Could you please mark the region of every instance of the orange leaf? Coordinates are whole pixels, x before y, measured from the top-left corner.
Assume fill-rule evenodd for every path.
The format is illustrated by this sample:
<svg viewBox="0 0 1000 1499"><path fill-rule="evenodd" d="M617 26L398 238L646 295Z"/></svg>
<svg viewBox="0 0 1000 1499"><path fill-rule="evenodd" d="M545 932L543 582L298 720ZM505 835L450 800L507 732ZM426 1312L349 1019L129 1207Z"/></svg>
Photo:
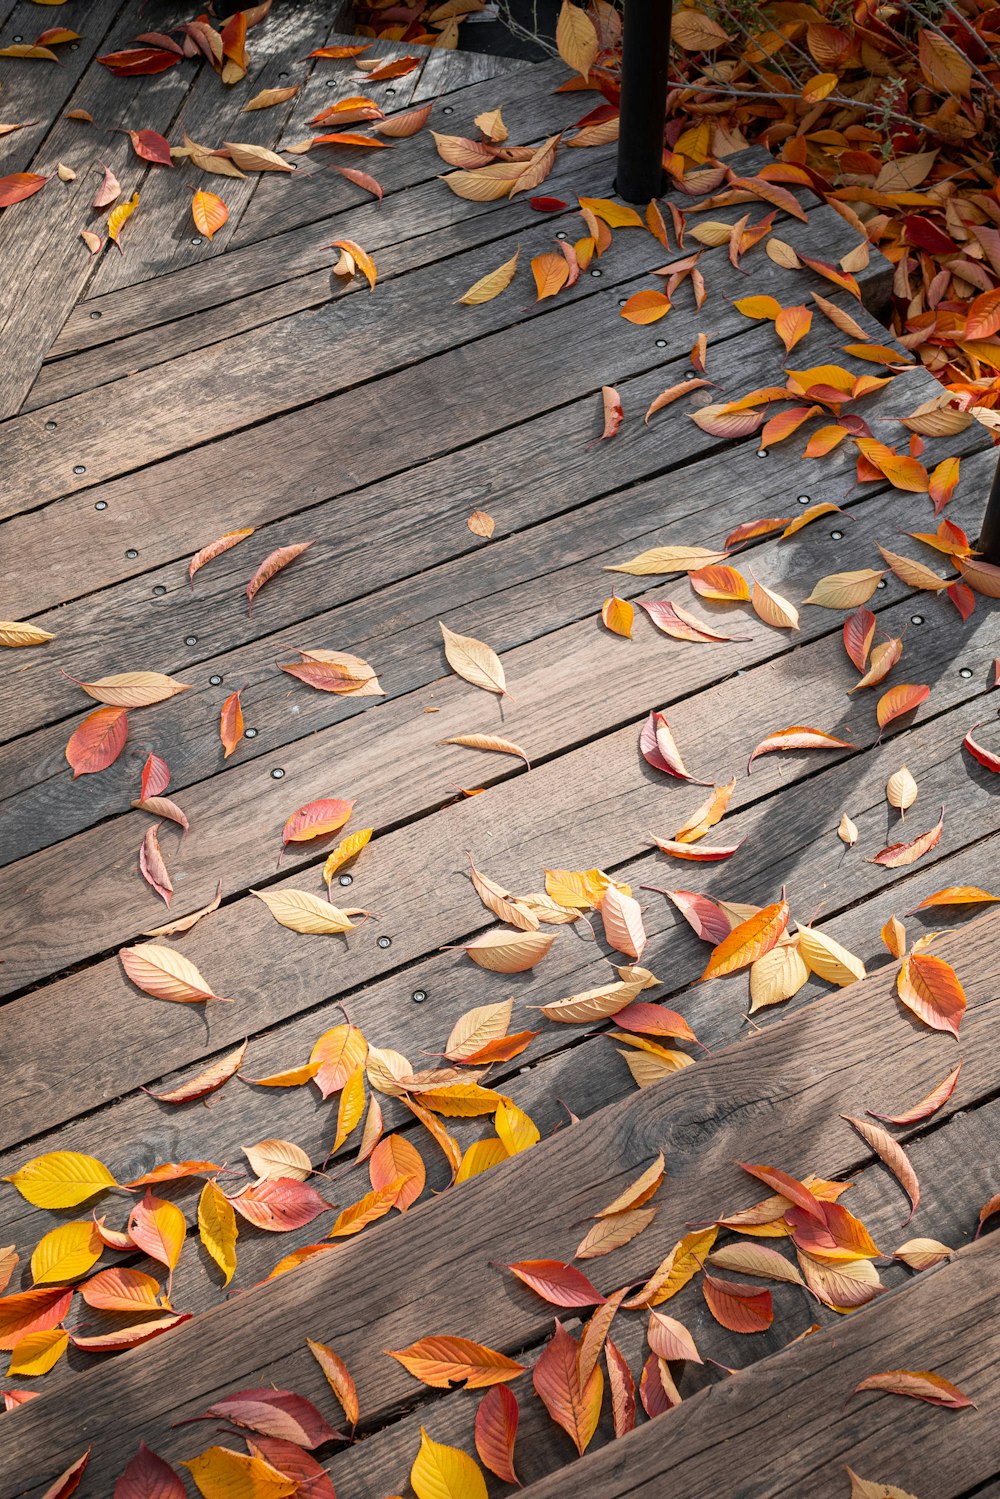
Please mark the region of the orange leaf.
<svg viewBox="0 0 1000 1499"><path fill-rule="evenodd" d="M537 290L537 301L555 296L568 280L570 268L562 254L550 252L534 257L530 263Z"/></svg>
<svg viewBox="0 0 1000 1499"><path fill-rule="evenodd" d="M387 1354L395 1359L414 1377L433 1388L447 1389L463 1381L467 1389L483 1388L515 1378L524 1371L524 1366L488 1347L460 1337L440 1335L422 1338L408 1347L399 1351L386 1350Z"/></svg>
<svg viewBox="0 0 1000 1499"><path fill-rule="evenodd" d="M620 310L620 315L633 324L643 326L656 322L670 310L671 304L670 300L664 293L654 290L643 290L631 295Z"/></svg>
<svg viewBox="0 0 1000 1499"><path fill-rule="evenodd" d="M557 1320L553 1336L535 1365L532 1374L534 1387L552 1419L566 1431L582 1457L597 1427L603 1394L603 1375L599 1367L595 1367L584 1387L580 1386L577 1363L577 1343Z"/></svg>
<svg viewBox="0 0 1000 1499"><path fill-rule="evenodd" d="M605 1299L584 1274L574 1266L557 1260L528 1260L520 1262L510 1263L506 1267L526 1285L550 1304L563 1308L577 1308L603 1304Z"/></svg>
<svg viewBox="0 0 1000 1499"><path fill-rule="evenodd" d="M854 749L858 746L826 733L809 727L796 725L776 732L768 736L755 747L748 760L748 773L755 759L764 754L780 751L791 751L813 749L827 750L832 749Z"/></svg>
<svg viewBox="0 0 1000 1499"><path fill-rule="evenodd" d="M392 1194L392 1205L404 1213L420 1195L425 1185L426 1175L424 1161L416 1147L404 1136L392 1133L379 1141L369 1159L369 1174L372 1188L376 1191Z"/></svg>
<svg viewBox="0 0 1000 1499"><path fill-rule="evenodd" d="M913 953L904 960L897 977L897 991L901 1001L932 1029L946 1031L958 1038L959 1026L966 1007L966 997L960 981L952 966L945 960L927 953Z"/></svg>
<svg viewBox="0 0 1000 1499"><path fill-rule="evenodd" d="M783 900L764 908L738 925L713 949L705 969L701 976L701 981L731 973L748 966L771 950L777 943L787 927L790 913L788 903Z"/></svg>
<svg viewBox="0 0 1000 1499"><path fill-rule="evenodd" d="M513 1467L514 1446L519 1422L519 1408L516 1396L504 1384L491 1387L480 1403L476 1414L474 1435L476 1450L482 1463L505 1483L521 1486Z"/></svg>
<svg viewBox="0 0 1000 1499"><path fill-rule="evenodd" d="M723 1280L705 1271L703 1275L703 1294L710 1311L717 1322L732 1332L750 1334L765 1331L773 1322L773 1304L771 1291L747 1284Z"/></svg>
<svg viewBox="0 0 1000 1499"><path fill-rule="evenodd" d="M898 684L884 693L878 701L876 713L879 726L883 729L894 719L914 711L922 703L930 696L930 687L922 684Z"/></svg>
<svg viewBox="0 0 1000 1499"><path fill-rule="evenodd" d="M227 696L222 706L220 714L220 736L224 751L224 758L228 758L236 749L244 730L244 720L241 704L241 693L244 688Z"/></svg>
<svg viewBox="0 0 1000 1499"><path fill-rule="evenodd" d="M128 721L126 709L115 706L107 706L95 710L77 727L66 745L65 756L73 771L73 778L102 771L115 762L124 747L128 732Z"/></svg>
<svg viewBox="0 0 1000 1499"><path fill-rule="evenodd" d="M905 1126L918 1122L931 1116L949 1100L953 1093L963 1066L963 1059L958 1064L947 1077L919 1102L901 1114L895 1115L880 1114L870 1109L866 1111L873 1117L898 1126Z"/></svg>
<svg viewBox="0 0 1000 1499"><path fill-rule="evenodd" d="M228 206L216 195L203 189L194 193L192 201L192 216L196 229L211 241L215 232L227 222L229 215Z"/></svg>
<svg viewBox="0 0 1000 1499"><path fill-rule="evenodd" d="M344 825L350 817L354 802L335 799L320 799L306 804L295 811L287 820L283 828L282 841L285 846L292 842L301 842L332 833Z"/></svg>
<svg viewBox="0 0 1000 1499"><path fill-rule="evenodd" d="M286 546L275 549L261 564L247 586L246 593L248 600L248 614L252 614L253 601L256 595L266 582L279 571L287 566L314 543L306 542Z"/></svg>
<svg viewBox="0 0 1000 1499"><path fill-rule="evenodd" d="M935 1405L951 1409L974 1408L974 1403L959 1389L941 1375L928 1371L892 1370L875 1374L864 1379L855 1386L853 1393L872 1390L887 1392L919 1399Z"/></svg>

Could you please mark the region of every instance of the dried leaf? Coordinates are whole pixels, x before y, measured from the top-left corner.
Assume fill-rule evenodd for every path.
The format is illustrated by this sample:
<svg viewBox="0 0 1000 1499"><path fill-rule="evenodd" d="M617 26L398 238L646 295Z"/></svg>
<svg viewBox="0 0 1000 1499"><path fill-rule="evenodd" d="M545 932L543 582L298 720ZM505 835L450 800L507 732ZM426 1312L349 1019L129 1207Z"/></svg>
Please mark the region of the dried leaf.
<svg viewBox="0 0 1000 1499"><path fill-rule="evenodd" d="M869 861L889 868L897 868L909 865L937 846L943 832L944 812L943 807L938 823L927 832L908 842L895 843L884 848Z"/></svg>
<svg viewBox="0 0 1000 1499"><path fill-rule="evenodd" d="M482 1473L473 1459L460 1449L434 1442L421 1425L421 1446L410 1472L410 1482L417 1499L487 1499L487 1489Z"/></svg>
<svg viewBox="0 0 1000 1499"><path fill-rule="evenodd" d="M954 969L947 961L930 954L913 952L904 960L897 977L897 992L902 1003L932 1029L948 1032L958 1038L959 1026L966 1007L966 995Z"/></svg>
<svg viewBox="0 0 1000 1499"><path fill-rule="evenodd" d="M755 759L762 755L778 751L798 751L812 749L828 750L833 749L856 749L858 746L821 731L809 727L796 725L775 732L768 736L755 747L748 760L748 773Z"/></svg>
<svg viewBox="0 0 1000 1499"><path fill-rule="evenodd" d="M360 1410L356 1385L344 1362L332 1349L325 1345L307 1338L307 1344L323 1373L347 1420L353 1428L360 1420Z"/></svg>
<svg viewBox="0 0 1000 1499"><path fill-rule="evenodd" d="M267 581L312 546L314 542L306 542L280 547L271 552L260 565L245 589L248 602L248 614L252 614L253 601L256 595Z"/></svg>
<svg viewBox="0 0 1000 1499"><path fill-rule="evenodd" d="M789 918L789 908L787 902L783 900L766 907L733 928L727 936L713 949L705 969L701 976L701 981L732 973L757 961L775 946L785 931Z"/></svg>
<svg viewBox="0 0 1000 1499"><path fill-rule="evenodd" d="M868 1376L855 1386L853 1393L872 1390L886 1392L920 1399L931 1404L951 1409L974 1408L974 1403L959 1389L941 1375L927 1371L891 1370Z"/></svg>
<svg viewBox="0 0 1000 1499"><path fill-rule="evenodd" d="M73 779L85 774L99 773L115 762L125 745L128 733L128 719L126 710L120 707L108 706L97 709L84 720L72 734L66 746L65 756L73 772Z"/></svg>
<svg viewBox="0 0 1000 1499"><path fill-rule="evenodd" d="M226 533L215 541L198 551L192 559L188 568L189 581L193 581L195 574L205 565L254 533L254 527L248 527Z"/></svg>
<svg viewBox="0 0 1000 1499"><path fill-rule="evenodd" d="M773 1322L772 1292L741 1283L723 1280L705 1271L702 1284L704 1298L713 1317L723 1326L733 1332L746 1334L764 1332Z"/></svg>
<svg viewBox="0 0 1000 1499"><path fill-rule="evenodd" d="M215 994L195 965L174 949L152 944L143 944L136 947L120 949L118 956L125 974L139 989L155 998L182 1003L201 1003L211 1000L230 1002Z"/></svg>

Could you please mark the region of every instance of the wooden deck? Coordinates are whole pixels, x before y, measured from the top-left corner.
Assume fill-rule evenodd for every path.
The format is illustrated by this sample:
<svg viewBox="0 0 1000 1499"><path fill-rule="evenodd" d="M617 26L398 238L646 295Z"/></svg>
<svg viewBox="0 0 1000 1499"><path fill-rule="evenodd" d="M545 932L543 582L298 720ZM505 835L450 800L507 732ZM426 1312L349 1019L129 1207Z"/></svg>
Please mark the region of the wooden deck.
<svg viewBox="0 0 1000 1499"><path fill-rule="evenodd" d="M844 336L822 315L787 360L769 322L748 321L730 300L754 292L794 304L827 293L883 345L890 335L848 295L755 249L737 272L722 246L702 255L709 300L698 312L685 285L667 319L635 328L619 305L672 256L646 231L625 230L571 289L536 303L527 262L581 231L575 197L613 194L614 145L561 153L542 191L572 205L562 214L452 196L428 129L386 151L335 156L382 182L382 205L310 153L287 175L217 178L140 163L125 136L63 118L69 108L124 126L276 147L302 139L316 110L362 89L347 63L301 64L305 52L334 39L322 0L282 8L251 34L252 76L228 92L208 67L119 80L93 60L169 19L161 7L93 0L62 68L0 59L4 120L39 120L0 142L0 173L71 165L79 174L0 214L2 614L53 632L49 645L2 653L0 1177L51 1151L87 1152L125 1183L167 1161L218 1162L230 1191L243 1180L242 1146L291 1140L322 1168L335 1137L338 1104L311 1087L253 1087L235 1078L203 1102L155 1101L245 1041L248 1079L303 1065L319 1035L345 1020L419 1069L437 1066L454 1023L470 1008L514 997L511 1031L538 1030L528 1049L484 1078L536 1121L540 1143L453 1187L444 1152L400 1098L378 1093L386 1128L419 1149L428 1177L421 1200L263 1286L279 1259L327 1234L330 1217L280 1235L241 1224L230 1288L196 1239L200 1176L158 1187L190 1225L170 1301L192 1320L124 1354L70 1350L44 1378L0 1378L40 1397L0 1417L0 1499L38 1499L90 1447L80 1498L107 1499L141 1439L173 1465L236 1437L183 1423L224 1394L260 1384L298 1391L341 1420L306 1338L332 1345L359 1384L359 1439L319 1450L340 1499L405 1494L421 1433L472 1453L477 1394L427 1389L384 1353L433 1334L458 1334L533 1365L552 1331L553 1308L497 1267L525 1259L570 1259L588 1221L663 1152L667 1172L652 1226L610 1257L582 1265L603 1292L645 1280L680 1236L761 1199L738 1159L852 1183L847 1203L878 1243L884 1296L846 1318L792 1284L776 1284L770 1330L740 1337L712 1320L696 1279L661 1309L685 1322L706 1362L671 1365L683 1404L616 1441L610 1395L583 1459L520 1375L516 1473L534 1495L849 1496L845 1468L928 1499L999 1493L997 1239L973 1240L981 1207L999 1188L997 917L950 906L905 918L910 939L941 931L932 951L955 965L969 1001L958 1045L902 1008L880 928L944 886L997 886L1000 820L995 777L961 750L967 729L995 713L996 605L978 594L971 618L888 572L871 601L881 635L906 637L895 680L930 685L928 702L879 739L872 691L853 695L840 612L805 606L796 633L696 598L686 581L602 571L656 545L718 547L735 525L830 499L843 507L787 539L760 537L731 561L798 604L823 574L882 565L875 543L947 567L901 533L934 529L928 497L856 480L854 444L807 462L801 436L767 450L700 431L686 399L643 424L652 398L690 373L689 349L706 332L712 400L735 399L795 368L846 362ZM551 927L553 950L529 973L485 973L456 948L493 925L470 882L468 860L512 892L541 890L546 869L605 870L641 896L655 988L709 1051L676 1042L697 1063L639 1090L609 1024L555 1025L537 1009L614 978L599 920ZM793 1001L747 1018L747 976L698 982L708 950L669 901L646 886L688 889L758 907L780 898L866 962L870 976L841 990L812 975ZM534 143L574 125L596 96L556 90L565 68L378 44L379 52L419 52L421 67L371 91L391 113L433 100L430 129L470 136L476 115L501 105L512 143ZM337 839L278 848L290 813L321 797L349 798L374 837L332 895L377 914L345 937L300 935L279 925L253 891L322 890L321 865ZM64 746L90 707L77 683L132 669L170 673L190 690L132 714L126 751L102 774L70 778ZM669 837L704 795L644 763L637 736L650 709L663 709L692 774L737 787L713 842L746 842L724 863L680 863L652 849L648 830ZM117 950L213 898L222 905L174 944L232 1004L165 1004L128 982ZM908 1109L964 1058L957 1090L931 1118L898 1130L923 1192L911 1223L901 1188L842 1116ZM160 828L174 892L170 915L138 870L148 816L131 808L147 754L163 756L191 832ZM46 1211L0 1188L0 1238L21 1256L7 1296L31 1288L31 1250L53 1226L95 1213L122 1230L133 1198L114 1192L72 1210ZM629 642L599 623L612 582L623 599L672 599L741 640L709 646L666 639L641 617ZM92 261L80 244L99 156L141 200L122 243ZM924 462L961 454L961 481L945 515L973 535L996 460L985 432L929 441ZM383 698L317 693L276 666L321 647L371 661ZM942 1373L976 1402L955 1413L886 1394L848 1397L865 1375L896 1368ZM850 224L800 190L807 224L778 212L774 232L801 251L834 262L858 242ZM511 695L500 700L449 671L437 621L498 651ZM903 445L898 420L941 388L914 368L863 403L876 436ZM857 747L746 760L765 735L791 724L815 726ZM315 1186L342 1210L371 1189L353 1136ZM376 290L331 278L331 238L361 243L379 266ZM455 305L462 291L521 247L521 272L508 292L480 308ZM944 806L944 833L934 850L900 870L869 862L883 845L930 829ZM191 228L189 193L202 185L225 196L231 217L210 245ZM612 1333L637 1382L646 1358L646 1313L619 1312ZM246 608L246 582L271 550L307 541L309 547ZM890 1256L912 1237L940 1240L957 1256L917 1275ZM246 734L225 760L217 729L223 700L241 687ZM920 792L904 823L886 804L886 779L906 763ZM256 530L188 583L190 557L224 531ZM532 762L443 743L466 734L500 735L524 746ZM291 79L305 85L287 106L240 115L249 95ZM5 7L0 45L49 21L28 3ZM603 385L618 389L626 418L615 438L597 443ZM490 1115L441 1118L462 1149L494 1132ZM79 1334L121 1325L75 1297L66 1325ZM888 267L876 258L857 275L869 307L885 297ZM166 1275L152 1260L108 1252L103 1261ZM466 526L476 509L496 520L489 540ZM850 849L836 835L845 811L860 833ZM557 1313L576 1336L587 1310Z"/></svg>

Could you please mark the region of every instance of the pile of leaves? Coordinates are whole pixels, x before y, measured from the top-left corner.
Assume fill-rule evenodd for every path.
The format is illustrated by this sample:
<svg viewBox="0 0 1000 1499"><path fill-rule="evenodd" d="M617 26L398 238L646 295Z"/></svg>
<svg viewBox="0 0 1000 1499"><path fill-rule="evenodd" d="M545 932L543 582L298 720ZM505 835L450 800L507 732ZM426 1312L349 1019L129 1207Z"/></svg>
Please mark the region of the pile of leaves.
<svg viewBox="0 0 1000 1499"><path fill-rule="evenodd" d="M809 186L865 235L894 265L891 323L900 341L968 405L995 407L1000 401L1000 222L995 155L1000 135L1000 9L989 0L942 0L883 4L873 0L759 4L732 0L716 5L685 0L673 16L671 82L665 131L665 164L676 182L750 144L763 143L777 159L765 172L772 182ZM604 0L592 0L586 9L564 5L557 37L562 57L616 106L619 98L621 29L619 12ZM697 191L705 191L705 171L697 172Z"/></svg>

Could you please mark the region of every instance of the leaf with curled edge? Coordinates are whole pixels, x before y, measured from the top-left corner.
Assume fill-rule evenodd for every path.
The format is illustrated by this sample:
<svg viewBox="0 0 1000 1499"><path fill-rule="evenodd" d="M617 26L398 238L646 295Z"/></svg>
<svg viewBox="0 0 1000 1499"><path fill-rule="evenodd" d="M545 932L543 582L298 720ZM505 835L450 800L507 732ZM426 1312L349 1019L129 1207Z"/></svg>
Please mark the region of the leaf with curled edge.
<svg viewBox="0 0 1000 1499"><path fill-rule="evenodd" d="M755 760L763 755L780 751L856 749L857 745L843 740L833 735L808 726L795 725L771 733L753 749L748 760L748 774Z"/></svg>
<svg viewBox="0 0 1000 1499"><path fill-rule="evenodd" d="M900 1001L930 1028L948 1032L958 1038L959 1028L967 1003L963 987L952 965L945 960L931 954L913 952L904 959L897 976L897 991Z"/></svg>
<svg viewBox="0 0 1000 1499"><path fill-rule="evenodd" d="M912 840L888 845L871 858L868 862L890 868L896 868L908 866L936 847L942 835L944 823L944 809L942 808L938 822L931 829Z"/></svg>
<svg viewBox="0 0 1000 1499"><path fill-rule="evenodd" d="M218 1399L200 1415L178 1423L183 1426L201 1420L216 1420L225 1421L258 1434L292 1442L310 1450L336 1438L338 1434L309 1400L295 1392L267 1386L242 1390Z"/></svg>
<svg viewBox="0 0 1000 1499"><path fill-rule="evenodd" d="M46 1490L40 1499L68 1499L78 1488L88 1464L92 1448L88 1446L85 1452L70 1465ZM38 48L34 50L42 54L48 49ZM52 59L57 60L54 53Z"/></svg>
<svg viewBox="0 0 1000 1499"><path fill-rule="evenodd" d="M915 1171L901 1144L879 1126L862 1119L844 1114L840 1116L855 1128L869 1146L888 1168L900 1183L910 1200L911 1210L904 1222L904 1226L910 1221L920 1201L920 1185Z"/></svg>
<svg viewBox="0 0 1000 1499"><path fill-rule="evenodd" d="M330 1347L307 1337L306 1342L344 1413L346 1419L353 1429L360 1419L360 1409L356 1385L343 1360Z"/></svg>
<svg viewBox="0 0 1000 1499"><path fill-rule="evenodd" d="M648 716L640 732L639 747L643 756L652 767L676 778L702 785L712 785L710 781L699 780L691 775L684 763L664 712L653 710Z"/></svg>
<svg viewBox="0 0 1000 1499"><path fill-rule="evenodd" d="M220 880L217 887L216 895L208 904L185 916L158 928L149 930L142 934L147 937L160 937L178 935L191 930L201 919L217 910L221 902L221 895L222 885Z"/></svg>
<svg viewBox="0 0 1000 1499"><path fill-rule="evenodd" d="M705 1271L702 1278L702 1288L705 1301L712 1315L722 1326L735 1333L750 1334L766 1331L773 1323L773 1301L771 1292L752 1285L724 1280Z"/></svg>
<svg viewBox="0 0 1000 1499"><path fill-rule="evenodd" d="M231 531L226 533L198 551L189 563L188 572L189 582L193 583L194 576L201 568L254 533L254 526Z"/></svg>
<svg viewBox="0 0 1000 1499"><path fill-rule="evenodd" d="M617 951L637 961L641 956L647 941L643 923L641 907L634 897L626 894L613 883L608 885L603 895L600 906L606 941Z"/></svg>
<svg viewBox="0 0 1000 1499"><path fill-rule="evenodd" d="M219 1089L239 1071L249 1042L245 1041L241 1045L223 1056L208 1068L174 1089L158 1094L147 1088L141 1089L158 1102L172 1104L179 1104L200 1099Z"/></svg>
<svg viewBox="0 0 1000 1499"><path fill-rule="evenodd" d="M952 1409L975 1408L974 1402L957 1387L944 1377L932 1371L915 1371L898 1369L880 1372L869 1376L862 1380L854 1387L853 1394L865 1391L881 1391L919 1399L934 1405Z"/></svg>
<svg viewBox="0 0 1000 1499"><path fill-rule="evenodd" d="M495 929L459 946L477 966L493 972L508 974L524 972L533 967L548 953L554 941L554 936L537 931Z"/></svg>
<svg viewBox="0 0 1000 1499"><path fill-rule="evenodd" d="M260 589L277 573L286 567L314 544L311 540L304 543L297 543L274 549L262 562L246 587L246 594L248 601L248 614L252 614L253 602Z"/></svg>
<svg viewBox="0 0 1000 1499"><path fill-rule="evenodd" d="M883 1114L870 1109L866 1110L872 1117L897 1126L907 1126L931 1117L935 1113L950 1099L955 1089L963 1064L962 1058L948 1076L915 1105L900 1114L894 1115Z"/></svg>
<svg viewBox="0 0 1000 1499"><path fill-rule="evenodd" d="M557 1320L554 1333L533 1368L532 1377L535 1390L552 1419L568 1434L582 1457L597 1428L603 1395L603 1374L599 1366L595 1367L585 1385L580 1384L577 1362L577 1343Z"/></svg>

